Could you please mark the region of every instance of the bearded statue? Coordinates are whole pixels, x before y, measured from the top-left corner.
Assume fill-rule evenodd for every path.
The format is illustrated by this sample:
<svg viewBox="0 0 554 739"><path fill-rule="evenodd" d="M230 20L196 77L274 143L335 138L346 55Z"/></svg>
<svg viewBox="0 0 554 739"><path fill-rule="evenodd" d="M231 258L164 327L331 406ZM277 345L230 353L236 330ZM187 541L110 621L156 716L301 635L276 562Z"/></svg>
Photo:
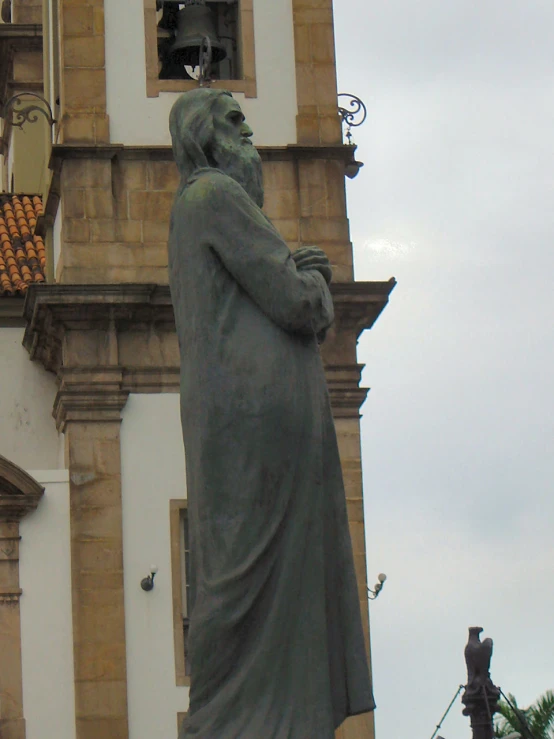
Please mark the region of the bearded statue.
<svg viewBox="0 0 554 739"><path fill-rule="evenodd" d="M181 357L181 413L185 449L191 560L188 646L191 669L190 708L179 735L183 739L333 739L335 730L348 716L374 710L366 656L340 461L319 346L333 318L330 263L322 251L311 246L292 253L263 211L262 165L240 106L229 93L202 87L179 97L170 114L174 154L181 177L172 212L169 243L170 284Z"/></svg>

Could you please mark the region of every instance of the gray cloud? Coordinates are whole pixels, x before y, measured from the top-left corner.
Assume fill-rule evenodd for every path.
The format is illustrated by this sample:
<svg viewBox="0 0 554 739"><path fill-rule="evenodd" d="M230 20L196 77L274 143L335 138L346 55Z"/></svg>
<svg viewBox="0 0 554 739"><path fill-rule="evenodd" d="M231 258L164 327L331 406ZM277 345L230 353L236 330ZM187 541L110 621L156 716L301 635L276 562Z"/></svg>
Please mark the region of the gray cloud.
<svg viewBox="0 0 554 739"><path fill-rule="evenodd" d="M400 282L377 326L360 340L359 357L365 363L364 382L373 388L364 409L363 444L370 581L381 570L390 575L384 593L371 609L378 739L428 738L465 673L463 650L468 626L480 623L495 640L492 676L524 704L554 685L554 639L552 635L554 548L551 542L553 521L554 426L552 376L554 360L554 249L554 96L554 5L549 1L483 0L389 0L380 3L357 0L336 0L335 12L340 89L360 95L369 106L368 122L354 133L365 168L349 186L349 207L358 279L386 279L394 274ZM447 739L468 739L470 726L456 705L440 733Z"/></svg>

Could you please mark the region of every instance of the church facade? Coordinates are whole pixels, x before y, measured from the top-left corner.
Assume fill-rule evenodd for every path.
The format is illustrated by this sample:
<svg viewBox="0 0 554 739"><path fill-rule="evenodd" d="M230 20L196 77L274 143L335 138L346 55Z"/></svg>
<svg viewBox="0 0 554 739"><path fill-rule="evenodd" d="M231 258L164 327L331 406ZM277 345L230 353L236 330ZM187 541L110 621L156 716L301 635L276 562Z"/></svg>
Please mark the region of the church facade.
<svg viewBox="0 0 554 739"><path fill-rule="evenodd" d="M0 91L4 108L0 210L0 632L0 738L9 739L149 739L154 736L174 737L188 704L187 517L184 460L179 414L179 357L167 276L167 241L170 211L178 180L168 132L168 112L180 93L198 85L193 66L176 65L172 55L178 34L187 34L183 3L130 0L4 0L0 28ZM231 90L243 108L264 163L265 210L291 248L314 244L324 249L333 264L336 320L322 349L341 454L363 620L370 649L359 418L367 390L359 386L362 368L355 355L358 335L372 326L386 304L395 282L354 282L344 183L346 167L354 161L354 148L344 144L338 112L332 0L233 0L192 4L209 8L214 36L212 86ZM375 735L371 713L349 719L336 734L343 739L364 739ZM16 110L33 102L45 111L18 128Z"/></svg>

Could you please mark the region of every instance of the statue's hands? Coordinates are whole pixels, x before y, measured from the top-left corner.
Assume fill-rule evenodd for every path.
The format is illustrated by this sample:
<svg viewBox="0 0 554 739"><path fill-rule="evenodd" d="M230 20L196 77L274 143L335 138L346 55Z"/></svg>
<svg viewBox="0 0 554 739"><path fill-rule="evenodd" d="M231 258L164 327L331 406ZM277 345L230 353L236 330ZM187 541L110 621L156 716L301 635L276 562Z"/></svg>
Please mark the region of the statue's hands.
<svg viewBox="0 0 554 739"><path fill-rule="evenodd" d="M297 270L316 270L320 272L329 285L332 279L332 269L329 260L324 251L314 246L300 248L292 253L292 257L296 264Z"/></svg>

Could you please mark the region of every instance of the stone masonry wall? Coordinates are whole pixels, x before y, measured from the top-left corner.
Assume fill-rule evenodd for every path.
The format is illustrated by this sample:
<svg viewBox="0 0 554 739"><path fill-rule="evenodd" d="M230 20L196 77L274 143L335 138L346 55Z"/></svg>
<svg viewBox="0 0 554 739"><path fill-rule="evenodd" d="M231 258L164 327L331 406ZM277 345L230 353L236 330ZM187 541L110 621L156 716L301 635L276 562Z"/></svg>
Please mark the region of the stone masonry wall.
<svg viewBox="0 0 554 739"><path fill-rule="evenodd" d="M63 209L62 248L56 278L63 283L93 283L130 282L167 283L167 243L170 213L178 181L178 174L174 162L167 160L156 161L115 157L111 159L69 159L64 162L61 174L61 193ZM305 244L316 244L325 250L335 267L335 280L342 281L352 280L352 261L344 192L344 163L340 160L291 159L284 161L264 161L264 175L266 190L266 211L292 249Z"/></svg>

